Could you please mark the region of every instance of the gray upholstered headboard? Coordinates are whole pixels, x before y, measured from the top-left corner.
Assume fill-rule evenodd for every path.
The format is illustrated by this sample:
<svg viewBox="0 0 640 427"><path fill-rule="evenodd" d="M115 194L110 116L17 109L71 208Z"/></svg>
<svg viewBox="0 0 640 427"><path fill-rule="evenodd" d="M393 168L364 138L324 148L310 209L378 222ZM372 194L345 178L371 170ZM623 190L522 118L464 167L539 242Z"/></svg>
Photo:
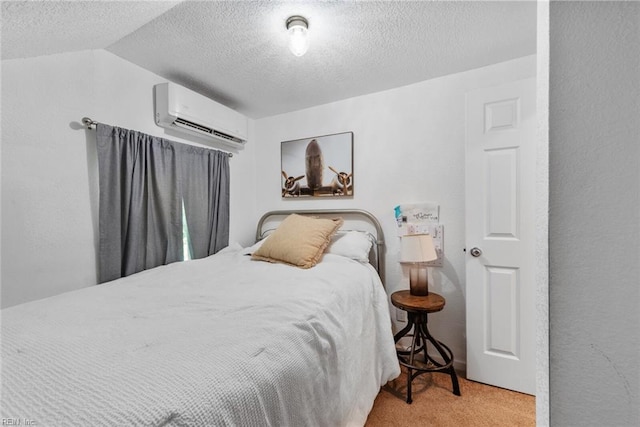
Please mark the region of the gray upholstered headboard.
<svg viewBox="0 0 640 427"><path fill-rule="evenodd" d="M355 230L368 232L371 235L374 242L370 256L370 262L376 269L384 285L385 281L384 272L384 259L385 247L383 231L379 222L375 216L367 211L356 209L322 209L318 210L282 210L270 211L264 214L258 222L256 230L256 241L265 237L276 228L279 223L287 216L293 213L321 217L343 217L344 223L340 230L345 231Z"/></svg>

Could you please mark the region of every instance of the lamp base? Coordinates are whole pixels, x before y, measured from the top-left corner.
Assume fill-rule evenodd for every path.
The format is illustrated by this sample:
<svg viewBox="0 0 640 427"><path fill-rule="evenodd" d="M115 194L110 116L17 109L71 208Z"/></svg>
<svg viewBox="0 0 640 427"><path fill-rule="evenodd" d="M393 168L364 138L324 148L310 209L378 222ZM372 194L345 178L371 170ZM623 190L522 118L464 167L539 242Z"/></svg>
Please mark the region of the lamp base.
<svg viewBox="0 0 640 427"><path fill-rule="evenodd" d="M410 294L417 296L426 296L429 294L428 287L427 267L411 267L410 272Z"/></svg>

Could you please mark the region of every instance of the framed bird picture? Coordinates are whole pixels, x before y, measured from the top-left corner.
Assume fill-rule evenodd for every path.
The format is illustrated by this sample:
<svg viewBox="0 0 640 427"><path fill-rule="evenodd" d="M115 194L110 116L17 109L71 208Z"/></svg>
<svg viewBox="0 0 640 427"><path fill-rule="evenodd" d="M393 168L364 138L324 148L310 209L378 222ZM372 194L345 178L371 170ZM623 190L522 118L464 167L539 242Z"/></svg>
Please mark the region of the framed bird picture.
<svg viewBox="0 0 640 427"><path fill-rule="evenodd" d="M281 142L281 194L283 198L328 197L353 197L353 131L335 134Z"/></svg>

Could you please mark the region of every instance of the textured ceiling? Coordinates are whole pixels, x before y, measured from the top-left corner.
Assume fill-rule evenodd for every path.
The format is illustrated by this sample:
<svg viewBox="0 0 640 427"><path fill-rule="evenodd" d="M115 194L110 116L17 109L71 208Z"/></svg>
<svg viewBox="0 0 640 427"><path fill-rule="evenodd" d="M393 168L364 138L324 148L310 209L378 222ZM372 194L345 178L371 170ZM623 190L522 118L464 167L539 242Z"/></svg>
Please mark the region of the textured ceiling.
<svg viewBox="0 0 640 427"><path fill-rule="evenodd" d="M3 2L2 59L17 58L85 49L103 48L159 75L211 97L254 118L277 114L409 84L535 53L536 29L536 3L527 1L262 1L108 2ZM311 45L306 55L297 58L288 51L285 20L296 13L308 18Z"/></svg>
<svg viewBox="0 0 640 427"><path fill-rule="evenodd" d="M89 49L103 49L141 27L179 3L178 1L168 2L158 1L8 1L2 0L2 59L23 58Z"/></svg>

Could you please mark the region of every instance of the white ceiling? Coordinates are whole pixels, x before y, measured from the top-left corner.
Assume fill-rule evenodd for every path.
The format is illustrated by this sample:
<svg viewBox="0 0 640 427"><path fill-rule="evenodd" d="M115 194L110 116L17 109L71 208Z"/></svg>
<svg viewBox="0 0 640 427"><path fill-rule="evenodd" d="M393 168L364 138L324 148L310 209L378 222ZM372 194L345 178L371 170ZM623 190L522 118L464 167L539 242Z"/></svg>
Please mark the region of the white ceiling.
<svg viewBox="0 0 640 427"><path fill-rule="evenodd" d="M88 49L105 49L158 75L202 93L255 119L401 86L448 74L480 67L535 53L536 31L536 3L531 1L297 1L232 1L38 1L2 1L2 59L22 58ZM308 18L311 45L306 55L297 58L288 51L285 20L296 13Z"/></svg>

